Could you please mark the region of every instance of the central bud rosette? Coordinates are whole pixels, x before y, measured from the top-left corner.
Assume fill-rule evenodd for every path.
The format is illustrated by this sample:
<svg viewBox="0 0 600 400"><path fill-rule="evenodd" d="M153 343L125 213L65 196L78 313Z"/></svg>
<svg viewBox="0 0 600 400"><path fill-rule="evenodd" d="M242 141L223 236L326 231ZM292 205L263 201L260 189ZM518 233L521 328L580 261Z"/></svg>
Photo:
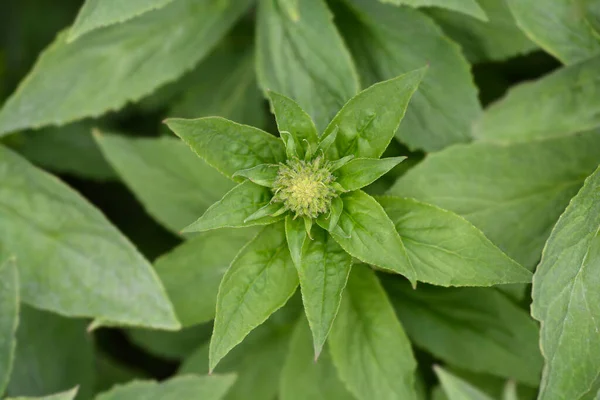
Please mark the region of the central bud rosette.
<svg viewBox="0 0 600 400"><path fill-rule="evenodd" d="M286 209L291 211L298 217L316 218L321 214L327 213L330 209L332 200L336 197L337 193L333 186L335 179L330 169L330 164L321 157L317 157L310 161L300 160L296 158L290 159L284 164L280 165L273 187L274 195L272 202L281 202Z"/></svg>

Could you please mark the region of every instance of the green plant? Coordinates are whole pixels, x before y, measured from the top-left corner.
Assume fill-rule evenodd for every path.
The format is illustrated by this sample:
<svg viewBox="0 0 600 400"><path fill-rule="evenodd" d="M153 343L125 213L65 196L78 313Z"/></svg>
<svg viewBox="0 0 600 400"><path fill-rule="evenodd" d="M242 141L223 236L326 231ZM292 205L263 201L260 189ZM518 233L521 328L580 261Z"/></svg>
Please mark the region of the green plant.
<svg viewBox="0 0 600 400"><path fill-rule="evenodd" d="M0 268L0 396L65 400L177 399L490 400L591 400L600 397L599 275L600 165L600 0L523 1L519 0L65 0L59 5L39 0L10 0L0 6L0 66Z"/></svg>

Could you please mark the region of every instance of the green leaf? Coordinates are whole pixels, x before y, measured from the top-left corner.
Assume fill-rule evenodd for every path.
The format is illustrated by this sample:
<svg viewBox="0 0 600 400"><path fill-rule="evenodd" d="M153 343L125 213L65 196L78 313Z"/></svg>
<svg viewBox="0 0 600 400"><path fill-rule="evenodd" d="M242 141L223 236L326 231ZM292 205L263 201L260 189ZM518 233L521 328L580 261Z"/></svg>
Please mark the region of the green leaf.
<svg viewBox="0 0 600 400"><path fill-rule="evenodd" d="M379 158L388 146L402 120L409 102L426 72L428 68L422 68L389 80L372 85L348 101L330 123L324 133L324 137L337 133L334 144L329 150L330 159L338 159L348 155L363 158Z"/></svg>
<svg viewBox="0 0 600 400"><path fill-rule="evenodd" d="M315 360L319 357L339 309L343 291L346 285L352 264L352 257L342 249L325 230L317 227L312 232L312 240L305 240L300 263L296 264L300 283L304 306L313 337Z"/></svg>
<svg viewBox="0 0 600 400"><path fill-rule="evenodd" d="M279 169L279 165L271 164L261 164L251 168L240 170L233 174L234 178L238 176L246 178L250 181L258 185L266 187L273 187L273 184L277 177Z"/></svg>
<svg viewBox="0 0 600 400"><path fill-rule="evenodd" d="M483 233L462 217L446 210L411 199L392 197L383 197L377 199L393 222L401 238L411 263L416 271L417 280L443 286L488 286L511 283L531 283L532 273L511 259L486 238Z"/></svg>
<svg viewBox="0 0 600 400"><path fill-rule="evenodd" d="M128 329L126 332L128 339L134 344L151 354L164 359L178 361L188 357L198 346L207 343L213 330L211 324L203 324L187 327L175 332L153 330L141 329ZM216 292L214 297L216 298Z"/></svg>
<svg viewBox="0 0 600 400"><path fill-rule="evenodd" d="M323 0L303 0L297 2L296 12L290 13L285 0L260 0L259 4L257 28L257 73L260 86L265 90L273 90L295 100L313 119L320 132L345 102L359 90L359 82L352 59L332 21L332 15Z"/></svg>
<svg viewBox="0 0 600 400"><path fill-rule="evenodd" d="M341 29L356 60L363 82L368 85L429 65L427 72L407 107L405 116L396 134L397 138L411 149L422 149L428 151L436 151L453 144L470 141L471 124L481 113L477 90L470 71L470 66L457 45L448 39L434 21L419 11L406 7L394 7L371 0L346 0L354 14L347 12L340 15ZM405 108L407 102L386 95L380 101L396 110ZM360 155L360 157L373 157L370 155Z"/></svg>
<svg viewBox="0 0 600 400"><path fill-rule="evenodd" d="M454 376L440 367L434 367L435 371L448 398L448 400L493 400L492 398L467 382Z"/></svg>
<svg viewBox="0 0 600 400"><path fill-rule="evenodd" d="M285 219L285 229L287 242L291 258L298 268L302 261L302 253L304 244L308 236L304 220L300 218L295 218L288 214Z"/></svg>
<svg viewBox="0 0 600 400"><path fill-rule="evenodd" d="M508 381L506 384L503 394L502 400L519 400L516 383L513 381Z"/></svg>
<svg viewBox="0 0 600 400"><path fill-rule="evenodd" d="M323 352L316 363L311 355L313 348L309 326L304 318L299 320L294 331L285 364L281 373L280 388L280 400L351 400L355 399L347 390L339 378L328 351Z"/></svg>
<svg viewBox="0 0 600 400"><path fill-rule="evenodd" d="M342 380L350 391L360 400L417 399L414 386L416 363L413 357L409 341L404 332L384 291L373 272L365 266L355 265L350 276L341 307L332 329L329 341L332 358Z"/></svg>
<svg viewBox="0 0 600 400"><path fill-rule="evenodd" d="M353 159L338 169L336 182L348 191L352 191L357 190L372 183L385 174L401 162L407 157L392 157L383 159L365 158L357 158Z"/></svg>
<svg viewBox="0 0 600 400"><path fill-rule="evenodd" d="M600 370L600 344L598 316L600 312L600 294L597 289L600 283L600 169L598 169L585 182L578 194L574 197L554 228L545 246L541 262L536 271L533 282L533 298L532 315L541 322L541 349L547 361L540 390L540 400L561 399L591 399L600 389L598 374Z"/></svg>
<svg viewBox="0 0 600 400"><path fill-rule="evenodd" d="M283 218L283 216L269 217L271 216L249 221L246 220L262 207L269 205L273 194L269 188L257 185L249 181L247 181L235 187L230 191L219 201L214 204L196 221L184 229L183 232L198 232L227 227L232 227L236 228L259 225L266 225L271 224Z"/></svg>
<svg viewBox="0 0 600 400"><path fill-rule="evenodd" d="M279 132L289 132L295 140L297 148L302 150L298 156L303 157L309 151L314 151L319 142L318 132L310 116L295 102L291 99L287 97L272 91L267 92L269 98L272 110L275 115Z"/></svg>
<svg viewBox="0 0 600 400"><path fill-rule="evenodd" d="M236 377L233 373L228 375L198 376L193 375L176 377L160 383L153 381L135 381L126 385L118 386L97 396L95 400L178 400L189 399L218 400L223 399L229 388L234 384Z"/></svg>
<svg viewBox="0 0 600 400"><path fill-rule="evenodd" d="M433 17L447 35L456 42L460 44L468 60L474 63L505 60L512 57L530 52L537 49L537 45L533 42L518 28L505 0L477 0L489 18L487 22L480 21L461 13L440 9L434 9L428 10L428 14Z"/></svg>
<svg viewBox="0 0 600 400"><path fill-rule="evenodd" d="M19 261L22 300L29 304L65 315L96 318L100 324L113 324L134 325L165 329L176 329L180 326L161 284L148 262L139 254L131 243L95 208L78 194L57 179L39 170L12 152L0 146L0 221L0 240L6 249L15 255ZM132 294L137 301L131 302Z"/></svg>
<svg viewBox="0 0 600 400"><path fill-rule="evenodd" d="M474 135L480 139L504 142L525 141L573 134L600 126L600 115L597 110L600 105L600 79L597 72L600 68L600 55L591 59L559 70L534 82L523 84L509 91L505 97L487 109L474 129Z"/></svg>
<svg viewBox="0 0 600 400"><path fill-rule="evenodd" d="M79 389L78 398L89 398L93 390L95 369L94 360L94 352L92 336L86 331L86 321L65 318L52 313L40 311L27 306L22 306L20 314L14 365L7 391L8 396L42 396L49 393L54 393L72 388L77 385Z"/></svg>
<svg viewBox="0 0 600 400"><path fill-rule="evenodd" d="M4 392L10 377L15 354L16 341L15 337L19 319L19 284L17 267L14 258L0 261L0 395Z"/></svg>
<svg viewBox="0 0 600 400"><path fill-rule="evenodd" d="M78 386L72 389L65 392L59 393L52 395L40 397L16 397L6 398L6 400L73 400L77 394L78 390Z"/></svg>
<svg viewBox="0 0 600 400"><path fill-rule="evenodd" d="M569 64L584 60L600 53L600 37L586 21L586 17L575 0L546 0L532 1L508 0L508 4L520 28L534 41L541 47L564 63Z"/></svg>
<svg viewBox="0 0 600 400"><path fill-rule="evenodd" d="M537 343L539 338L538 327L528 314L497 290L485 288L456 288L448 289L424 285L415 290L400 280L386 280L384 285L393 302L399 317L409 336L415 345L429 352L439 359L451 364L471 371L488 373L526 383L535 386L539 384L543 362Z"/></svg>
<svg viewBox="0 0 600 400"><path fill-rule="evenodd" d="M215 372L220 373L235 372L237 376L236 382L227 393L225 400L271 400L276 398L278 390L277 383L280 377L285 357L288 351L291 329L287 324L280 324L270 318L266 322L252 331L242 343L231 351L218 365ZM180 374L208 374L208 360L209 348L208 344L199 348L186 359L178 372Z"/></svg>
<svg viewBox="0 0 600 400"><path fill-rule="evenodd" d="M539 260L542 248L556 220L583 183L584 178L597 167L600 156L600 135L595 131L567 137L524 143L506 145L483 143L456 146L437 153L428 155L426 159L399 179L389 192L394 195L412 197L454 212L464 217L480 229L495 244L523 266L532 270Z"/></svg>
<svg viewBox="0 0 600 400"><path fill-rule="evenodd" d="M206 117L192 120L178 119L168 119L166 123L170 129L192 148L195 152L209 164L230 178L235 172L262 164L275 164L285 160L285 149L281 140L257 128L240 124L218 117Z"/></svg>
<svg viewBox="0 0 600 400"><path fill-rule="evenodd" d="M63 32L41 55L33 69L0 111L0 135L29 127L34 128L52 124L60 125L89 116L98 116L108 111L122 108L127 102L138 100L160 86L181 76L207 54L250 4L250 0L233 1L225 3L218 0L178 0L161 10L149 13L124 24L116 25L91 33L72 43L67 43L67 32Z"/></svg>
<svg viewBox="0 0 600 400"><path fill-rule="evenodd" d="M600 33L600 3L596 0L575 0L583 8L586 19L586 22L590 24L592 28L597 32L595 33Z"/></svg>
<svg viewBox="0 0 600 400"><path fill-rule="evenodd" d="M209 321L214 318L218 286L225 272L240 249L256 235L256 229L224 229L201 233L177 247L172 251L160 257L155 263L154 268L164 285L175 310L177 316L183 326L189 326Z"/></svg>
<svg viewBox="0 0 600 400"><path fill-rule="evenodd" d="M224 177L198 157L181 141L169 137L151 138L129 138L117 135L95 132L95 138L104 155L149 213L171 231L178 232L203 213L226 193L234 187L234 183Z"/></svg>
<svg viewBox="0 0 600 400"><path fill-rule="evenodd" d="M401 238L398 234L394 225L378 202L367 194L361 191L356 191L342 196L344 206L337 225L330 233L346 252L352 256L362 261L406 276L411 282L415 282L417 273L409 258ZM318 220L319 224L326 230L328 223Z"/></svg>
<svg viewBox="0 0 600 400"><path fill-rule="evenodd" d="M68 41L72 41L85 34L91 31L99 28L126 21L149 11L162 8L174 0L128 0L126 3L119 0L86 0L70 30Z"/></svg>
<svg viewBox="0 0 600 400"><path fill-rule="evenodd" d="M209 367L212 371L220 360L233 348L242 341L247 334L262 323L274 312L283 306L295 291L298 284L298 277L288 250L286 243L284 224L278 223L264 228L259 235L240 251L225 274L221 283L217 299L216 314L213 336L210 345Z"/></svg>
<svg viewBox="0 0 600 400"><path fill-rule="evenodd" d="M118 384L123 384L136 379L145 379L149 378L146 374L138 370L113 359L112 357L102 353L96 353L96 367L95 374L96 378L94 388L94 394L95 394L109 390Z"/></svg>
<svg viewBox="0 0 600 400"><path fill-rule="evenodd" d="M480 6L476 0L379 0L383 3L387 3L397 5L406 5L412 7L439 7L455 11L469 15L482 21L488 21L488 18L485 12Z"/></svg>

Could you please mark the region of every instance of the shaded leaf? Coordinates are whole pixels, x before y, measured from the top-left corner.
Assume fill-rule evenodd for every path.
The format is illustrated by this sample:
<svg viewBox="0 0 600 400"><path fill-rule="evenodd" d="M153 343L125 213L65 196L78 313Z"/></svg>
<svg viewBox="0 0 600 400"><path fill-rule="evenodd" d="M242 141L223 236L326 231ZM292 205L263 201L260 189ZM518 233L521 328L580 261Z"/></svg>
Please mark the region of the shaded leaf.
<svg viewBox="0 0 600 400"><path fill-rule="evenodd" d="M128 329L126 332L128 338L131 342L149 353L165 359L177 361L181 360L187 357L197 348L204 343L208 343L213 327L209 324L197 325L187 327L175 332L141 329ZM212 311L214 315L214 307Z"/></svg>
<svg viewBox="0 0 600 400"><path fill-rule="evenodd" d="M15 355L16 337L15 338L19 317L19 286L18 273L15 260L13 258L5 260L0 259L0 395L3 394L8 383L11 373Z"/></svg>
<svg viewBox="0 0 600 400"><path fill-rule="evenodd" d="M8 398L5 400L73 400L78 392L78 388L76 387L72 389L62 393L57 393L57 394L40 397L18 397Z"/></svg>
<svg viewBox="0 0 600 400"><path fill-rule="evenodd" d="M480 6L476 0L379 0L383 3L387 3L397 5L405 5L413 7L439 7L463 13L483 21L487 21L488 19L484 10Z"/></svg>

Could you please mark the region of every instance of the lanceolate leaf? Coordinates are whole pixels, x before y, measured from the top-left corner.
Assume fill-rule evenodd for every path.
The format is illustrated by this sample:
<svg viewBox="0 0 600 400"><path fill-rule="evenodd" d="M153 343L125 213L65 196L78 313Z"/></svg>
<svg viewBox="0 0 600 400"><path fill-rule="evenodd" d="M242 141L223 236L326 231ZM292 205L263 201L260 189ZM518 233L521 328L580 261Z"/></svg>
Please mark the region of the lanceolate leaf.
<svg viewBox="0 0 600 400"><path fill-rule="evenodd" d="M392 222L377 201L362 191L356 191L342 197L344 206L337 225L330 233L337 242L351 255L362 261L403 275L415 283L417 273L409 258L403 243ZM323 228L328 229L328 222L319 221Z"/></svg>
<svg viewBox="0 0 600 400"><path fill-rule="evenodd" d="M591 59L559 70L537 81L523 84L509 91L507 96L487 109L475 129L475 136L487 140L507 142L522 141L572 134L600 126L600 115L597 110L600 105L600 78L597 72L600 68L600 55Z"/></svg>
<svg viewBox="0 0 600 400"><path fill-rule="evenodd" d="M402 0L379 0L383 3L388 3L398 5L405 5L413 7L440 7L466 14L483 21L487 21L487 17L485 11L480 6L476 0Z"/></svg>
<svg viewBox="0 0 600 400"><path fill-rule="evenodd" d="M271 106L275 115L279 132L288 131L296 141L297 148L301 150L299 155L301 158L305 156L307 150L311 147L314 152L318 143L318 133L314 124L310 116L295 102L289 98L275 92L269 91L268 96L270 100Z"/></svg>
<svg viewBox="0 0 600 400"><path fill-rule="evenodd" d="M314 120L320 132L344 103L358 91L359 87L358 77L349 54L332 21L332 16L323 0L303 0L297 2L296 12L291 13L284 6L290 1L274 0L260 0L258 14L257 37L257 72L260 84L264 90L273 90L295 100Z"/></svg>
<svg viewBox="0 0 600 400"><path fill-rule="evenodd" d="M530 1L508 0L508 4L519 26L530 38L541 46L544 50L558 58L564 63L569 64L584 60L600 53L600 37L587 22L585 10L577 4L577 0L548 0Z"/></svg>
<svg viewBox="0 0 600 400"><path fill-rule="evenodd" d="M95 400L130 400L134 399L155 400L178 400L189 399L218 400L223 399L228 389L232 386L236 379L234 374L226 375L202 376L186 376L176 377L160 383L153 381L135 381L126 385L118 386L97 396Z"/></svg>
<svg viewBox="0 0 600 400"><path fill-rule="evenodd" d="M435 371L441 383L443 389L449 400L492 400L492 398L467 382L453 375L439 367L435 367Z"/></svg>
<svg viewBox="0 0 600 400"><path fill-rule="evenodd" d="M373 272L365 266L358 265L353 268L342 300L342 304L331 333L329 342L333 360L341 379L355 396L360 400L380 399L385 400L404 399L408 400L417 399L414 387L414 377L416 366L408 339L405 334L384 291Z"/></svg>
<svg viewBox="0 0 600 400"><path fill-rule="evenodd" d="M299 267L302 261L304 243L308 238L308 233L305 228L305 224L303 218L295 218L288 214L285 218L285 229L287 242L291 257L295 265Z"/></svg>
<svg viewBox="0 0 600 400"><path fill-rule="evenodd" d="M216 0L176 0L161 10L148 13L125 24L116 25L91 33L72 43L67 43L67 32L63 32L42 54L33 69L0 111L0 135L28 127L38 127L51 124L59 125L89 116L98 116L108 111L121 108L129 101L137 100L153 91L157 87L178 77L191 68L210 50L250 4L250 0L231 1L226 3Z"/></svg>
<svg viewBox="0 0 600 400"><path fill-rule="evenodd" d="M163 288L148 262L141 256L127 239L111 225L101 213L75 192L55 178L37 169L7 149L0 147L0 229L0 240L6 250L16 255L18 260L22 299L29 304L70 316L82 316L96 318L101 323L111 323L143 326L166 329L177 329L179 325Z"/></svg>
<svg viewBox="0 0 600 400"><path fill-rule="evenodd" d="M19 307L19 287L18 274L15 260L11 258L7 260L0 260L0 394L4 392L11 374L14 357L16 341L15 336L18 323ZM1 253L0 257L4 257Z"/></svg>
<svg viewBox="0 0 600 400"><path fill-rule="evenodd" d="M243 177L258 185L266 187L272 187L275 180L276 180L279 168L279 166L275 164L260 164L255 167L238 171L233 175L234 179L237 176Z"/></svg>
<svg viewBox="0 0 600 400"><path fill-rule="evenodd" d="M263 207L269 204L273 194L270 189L253 183L249 181L247 181L235 187L230 191L220 200L214 204L196 221L184 229L184 232L197 232L226 227L233 227L235 228L258 225L267 225L277 221L283 218L283 216L272 217L268 216L250 221L246 219Z"/></svg>
<svg viewBox="0 0 600 400"><path fill-rule="evenodd" d="M488 238L514 259L529 269L533 269L540 257L541 250L554 224L570 200L582 185L584 177L590 174L597 166L600 159L600 134L595 131L567 137L525 143L506 145L483 143L456 146L431 155L397 181L389 192L395 195L412 197L458 213L482 230Z"/></svg>
<svg viewBox="0 0 600 400"><path fill-rule="evenodd" d="M411 199L392 197L384 197L378 199L395 226L404 244L408 257L416 272L417 280L443 286L490 286L498 284L530 282L533 274L507 256L485 237L484 234L463 218L449 211Z"/></svg>
<svg viewBox="0 0 600 400"><path fill-rule="evenodd" d="M301 261L297 266L304 306L313 337L315 360L320 355L334 320L337 314L342 296L352 264L352 257L340 247L326 231L317 226L312 231L312 240L305 240L303 248Z"/></svg>
<svg viewBox="0 0 600 400"><path fill-rule="evenodd" d="M236 171L254 167L260 164L274 164L285 159L285 149L282 141L276 137L254 127L243 125L218 117L208 117L193 120L177 119L170 119L165 122L172 131L180 137L202 158L209 164L230 178Z"/></svg>
<svg viewBox="0 0 600 400"><path fill-rule="evenodd" d="M293 294L298 286L298 276L286 245L284 223L278 223L264 228L258 236L242 249L233 262L223 278L218 292L214 331L210 346L209 367L211 371L227 353L244 339L247 334L266 320L273 312L282 307Z"/></svg>
<svg viewBox="0 0 600 400"><path fill-rule="evenodd" d="M377 159L361 158L353 159L344 165L336 172L337 178L336 182L348 191L352 191L357 190L372 183L407 158L405 157L391 157L393 158Z"/></svg>
<svg viewBox="0 0 600 400"><path fill-rule="evenodd" d="M542 323L541 336L541 346L546 362L539 400L561 399L591 399L600 389L600 339L599 335L600 295L598 288L600 284L600 168L588 178L580 191L560 218L545 246L541 262L534 277L532 315Z"/></svg>
<svg viewBox="0 0 600 400"><path fill-rule="evenodd" d="M419 11L405 7L396 7L369 0L346 0L354 15L347 14L346 18L340 18L345 36L358 64L359 70L366 85L392 78L428 64L428 70L406 110L406 114L396 134L398 139L413 149L436 151L455 143L469 141L472 122L479 117L481 110L469 65L458 46L450 40L432 20ZM388 97L384 102L390 106L395 103L394 111L404 107L405 103ZM359 155L364 158L371 155Z"/></svg>
<svg viewBox="0 0 600 400"><path fill-rule="evenodd" d="M156 261L154 267L165 287L177 315L183 326L189 326L209 321L214 318L217 294L220 281L237 253L247 243L256 235L256 229L221 229L199 234L160 258Z"/></svg>
<svg viewBox="0 0 600 400"><path fill-rule="evenodd" d="M74 400L78 392L78 388L76 387L68 391L51 395L40 397L16 397L6 398L6 400Z"/></svg>
<svg viewBox="0 0 600 400"><path fill-rule="evenodd" d="M95 29L122 22L154 9L162 8L173 0L131 0L124 2L117 0L86 0L80 11L70 32L68 39L71 41L76 39L80 36Z"/></svg>
<svg viewBox="0 0 600 400"><path fill-rule="evenodd" d="M96 132L95 138L106 158L124 181L146 208L148 213L172 231L179 232L207 210L210 205L222 198L224 194L234 187L234 183L208 165L179 140L167 137L155 138L140 138L134 139L121 136Z"/></svg>
<svg viewBox="0 0 600 400"><path fill-rule="evenodd" d="M378 83L366 89L348 101L329 124L323 135L326 136L337 133L333 146L329 148L330 159L338 159L348 155L363 158L379 158L388 146L401 122L409 102L426 72L428 68L422 68L386 81Z"/></svg>

